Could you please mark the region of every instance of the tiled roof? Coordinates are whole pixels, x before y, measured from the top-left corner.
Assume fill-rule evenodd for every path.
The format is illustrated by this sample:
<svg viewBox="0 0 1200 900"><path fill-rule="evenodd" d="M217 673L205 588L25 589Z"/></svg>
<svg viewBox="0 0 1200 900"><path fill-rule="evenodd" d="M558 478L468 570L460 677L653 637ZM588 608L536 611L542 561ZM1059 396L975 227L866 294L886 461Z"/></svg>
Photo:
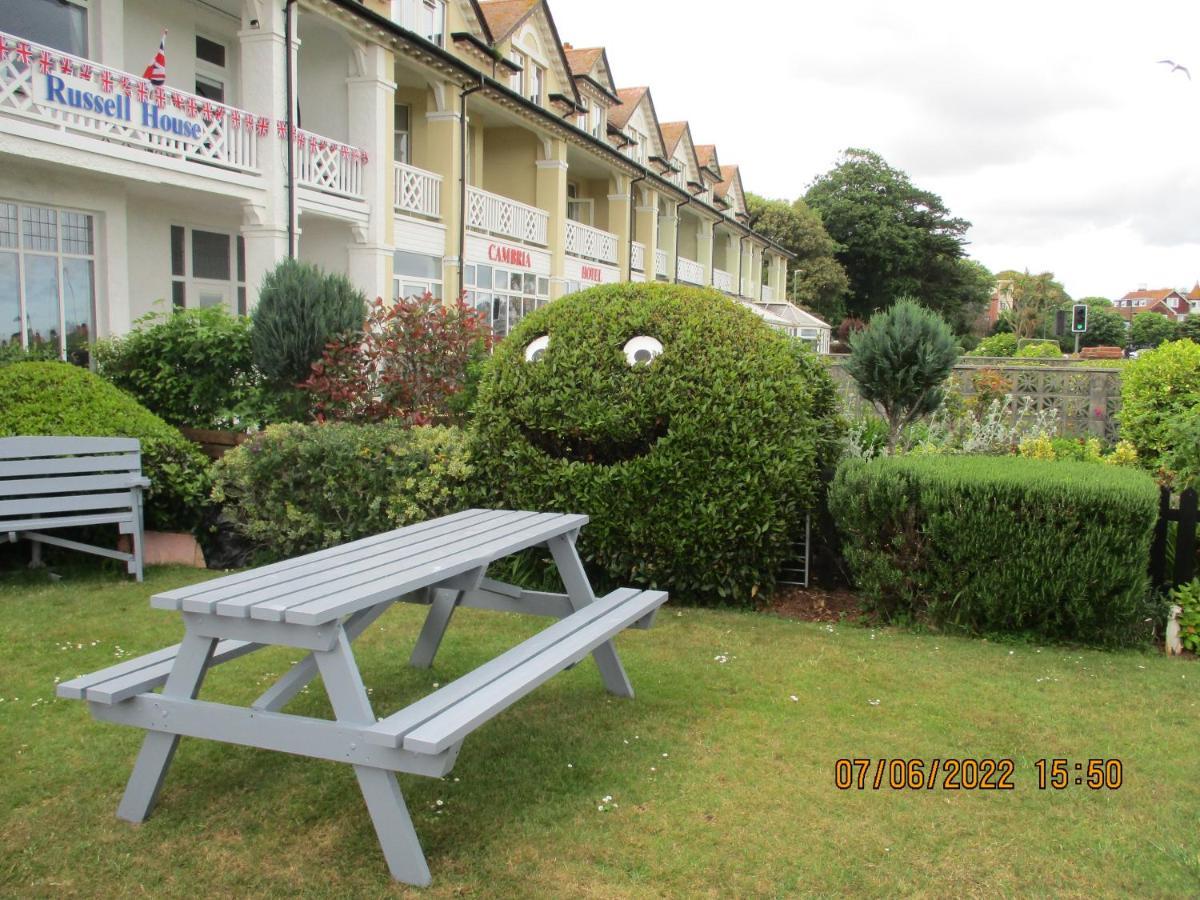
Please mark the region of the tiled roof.
<svg viewBox="0 0 1200 900"><path fill-rule="evenodd" d="M1138 290L1129 292L1121 299L1136 299L1159 300L1164 300L1171 294L1176 292L1172 289L1157 289L1153 290Z"/></svg>
<svg viewBox="0 0 1200 900"><path fill-rule="evenodd" d="M603 48L584 48L580 49L572 48L564 48L566 57L570 71L573 76L588 75L603 54Z"/></svg>
<svg viewBox="0 0 1200 900"><path fill-rule="evenodd" d="M619 89L616 94L621 102L610 110L608 116L609 122L622 130L627 124L634 111L648 91L647 87L631 88Z"/></svg>
<svg viewBox="0 0 1200 900"><path fill-rule="evenodd" d="M668 157L672 156L684 133L688 128L688 122L661 123L660 128L664 139L665 151Z"/></svg>
<svg viewBox="0 0 1200 900"><path fill-rule="evenodd" d="M1131 320L1135 316L1142 313L1147 312L1155 313L1169 317L1174 317L1174 311L1164 302L1158 299L1154 299L1145 306L1138 307L1134 306L1128 307L1116 307L1116 311L1126 320Z"/></svg>
<svg viewBox="0 0 1200 900"><path fill-rule="evenodd" d="M478 5L494 41L498 42L505 38L541 0L479 0Z"/></svg>
<svg viewBox="0 0 1200 900"><path fill-rule="evenodd" d="M696 145L695 147L700 164L706 167L711 166L716 154L716 150L715 145Z"/></svg>
<svg viewBox="0 0 1200 900"><path fill-rule="evenodd" d="M722 197L727 195L734 180L738 178L739 174L737 165L732 165L728 166L720 166L722 181L714 187L714 195Z"/></svg>
<svg viewBox="0 0 1200 900"><path fill-rule="evenodd" d="M1200 282L1197 282L1193 288L1187 296L1188 299L1193 301L1200 300Z"/></svg>

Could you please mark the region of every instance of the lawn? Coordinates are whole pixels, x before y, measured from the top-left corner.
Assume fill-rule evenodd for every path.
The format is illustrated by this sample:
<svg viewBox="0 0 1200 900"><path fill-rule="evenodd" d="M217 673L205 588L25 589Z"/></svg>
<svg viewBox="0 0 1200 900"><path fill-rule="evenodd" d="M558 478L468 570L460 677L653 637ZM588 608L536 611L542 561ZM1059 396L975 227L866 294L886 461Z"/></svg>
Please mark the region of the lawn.
<svg viewBox="0 0 1200 900"><path fill-rule="evenodd" d="M668 607L653 630L627 632L617 642L638 697L631 701L608 698L590 660L552 680L468 739L454 771L443 781L400 776L435 882L425 895L600 897L856 894L1138 896L1194 895L1200 888L1200 666L1151 654L998 643L853 626L802 623L766 615ZM151 569L143 586L84 567L50 583L44 573L0 573L0 701L0 894L27 896L404 896L388 875L351 771L347 766L184 738L152 819L136 828L113 816L141 733L92 721L83 703L54 699L54 683L179 640L178 616L148 608L148 595L204 576L188 569ZM536 619L468 610L458 612L432 672L404 667L423 610L408 606L391 611L357 643L359 661L379 713L388 713L538 630ZM1012 791L838 791L833 764L840 757L1009 757L1016 765ZM1121 759L1125 782L1118 790L1038 790L1033 761L1045 757ZM221 666L209 677L203 697L245 704L297 656L272 649ZM316 684L288 710L327 715L324 695Z"/></svg>

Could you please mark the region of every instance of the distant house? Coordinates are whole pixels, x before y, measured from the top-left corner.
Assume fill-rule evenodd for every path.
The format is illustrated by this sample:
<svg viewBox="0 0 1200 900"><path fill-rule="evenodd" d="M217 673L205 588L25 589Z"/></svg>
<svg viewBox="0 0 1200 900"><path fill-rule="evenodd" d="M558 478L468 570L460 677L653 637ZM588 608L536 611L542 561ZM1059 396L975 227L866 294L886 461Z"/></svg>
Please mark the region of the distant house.
<svg viewBox="0 0 1200 900"><path fill-rule="evenodd" d="M1193 315L1200 316L1200 282L1197 282L1191 291L1187 294L1187 299L1190 306L1190 310L1189 315Z"/></svg>
<svg viewBox="0 0 1200 900"><path fill-rule="evenodd" d="M825 354L830 352L831 335L832 331L831 326L819 318L787 301L764 301L747 304L752 310L760 315L772 326L811 345L816 353Z"/></svg>
<svg viewBox="0 0 1200 900"><path fill-rule="evenodd" d="M1011 312L1013 305L1013 281L1009 279L1000 279L996 283L988 304L978 324L982 333L989 333L1003 313Z"/></svg>
<svg viewBox="0 0 1200 900"><path fill-rule="evenodd" d="M1138 314L1144 312L1153 312L1178 321L1183 320L1193 308L1190 303L1188 297L1174 289L1139 289L1128 293L1113 303L1116 310L1125 320L1130 321ZM1198 294L1196 301L1200 302L1200 285L1192 292Z"/></svg>

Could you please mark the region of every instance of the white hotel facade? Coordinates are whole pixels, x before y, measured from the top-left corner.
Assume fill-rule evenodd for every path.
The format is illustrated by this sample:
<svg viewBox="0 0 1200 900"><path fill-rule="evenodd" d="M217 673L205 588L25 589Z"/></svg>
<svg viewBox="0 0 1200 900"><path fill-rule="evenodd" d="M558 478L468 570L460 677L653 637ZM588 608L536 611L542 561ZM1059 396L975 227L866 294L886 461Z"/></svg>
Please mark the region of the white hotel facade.
<svg viewBox="0 0 1200 900"><path fill-rule="evenodd" d="M273 0L2 0L0 18L0 341L55 345L64 354L88 338L126 332L136 318L158 308L222 305L241 313L252 309L263 274L289 254L345 274L370 296L455 295L461 290L490 316L499 335L541 302L597 282L659 280L714 286L800 337L820 341L806 315L783 301L789 254L749 228L740 171L719 161L715 146L694 144L687 122L660 123L648 88L618 90L602 48L579 50L561 43L548 6L532 0ZM141 78L166 28L167 82L159 88Z"/></svg>

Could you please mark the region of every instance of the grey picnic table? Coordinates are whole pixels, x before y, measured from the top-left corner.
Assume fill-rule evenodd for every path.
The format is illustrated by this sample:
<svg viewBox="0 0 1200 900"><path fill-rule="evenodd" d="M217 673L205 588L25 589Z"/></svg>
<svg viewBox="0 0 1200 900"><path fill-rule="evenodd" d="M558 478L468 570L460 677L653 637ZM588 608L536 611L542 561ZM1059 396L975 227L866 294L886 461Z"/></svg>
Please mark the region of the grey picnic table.
<svg viewBox="0 0 1200 900"><path fill-rule="evenodd" d="M473 509L285 561L152 596L152 607L181 612L186 632L181 643L58 685L60 697L86 700L96 719L144 728L147 732L116 815L140 823L150 814L181 736L204 738L352 764L392 876L405 884L428 885L431 875L394 773L440 777L452 771L464 737L556 674L592 654L608 692L630 698L634 693L611 640L625 627L649 627L667 593L625 587L597 599L574 546L586 515ZM352 653L352 642L396 601L428 603L429 609L411 655L412 666L430 667L456 607L466 607L535 614L558 619L531 638L387 717L376 716ZM205 674L213 666L267 646L287 646L309 652L247 708L197 699ZM521 550L544 546L551 552L567 593L532 592L485 576L492 562ZM281 712L285 705L319 674L336 718L327 720Z"/></svg>

